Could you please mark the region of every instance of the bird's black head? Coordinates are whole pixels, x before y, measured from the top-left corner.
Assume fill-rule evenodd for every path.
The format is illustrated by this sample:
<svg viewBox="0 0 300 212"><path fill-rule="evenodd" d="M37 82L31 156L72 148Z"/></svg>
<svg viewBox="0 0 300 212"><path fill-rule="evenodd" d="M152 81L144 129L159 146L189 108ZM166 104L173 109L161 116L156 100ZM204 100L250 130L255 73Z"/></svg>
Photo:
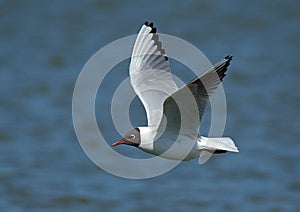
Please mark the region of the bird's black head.
<svg viewBox="0 0 300 212"><path fill-rule="evenodd" d="M120 140L112 144L112 146L116 146L122 144L130 145L133 146L138 147L140 144L140 132L139 128L135 128L126 133L126 135Z"/></svg>

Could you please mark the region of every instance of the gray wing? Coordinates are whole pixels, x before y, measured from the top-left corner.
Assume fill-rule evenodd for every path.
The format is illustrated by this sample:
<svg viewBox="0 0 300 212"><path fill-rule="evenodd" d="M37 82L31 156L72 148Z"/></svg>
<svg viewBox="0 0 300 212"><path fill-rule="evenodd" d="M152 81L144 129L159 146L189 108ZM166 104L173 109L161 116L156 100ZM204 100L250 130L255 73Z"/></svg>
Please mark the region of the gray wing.
<svg viewBox="0 0 300 212"><path fill-rule="evenodd" d="M180 133L188 136L193 138L197 137L202 117L209 99L209 96L212 95L225 76L225 71L226 72L232 58L231 56L227 56L217 63L202 74L198 77L194 79L174 93L164 101L163 108L164 116L158 130L163 131L166 127L166 131L173 133L175 132L178 133L180 128Z"/></svg>
<svg viewBox="0 0 300 212"><path fill-rule="evenodd" d="M133 51L131 59L129 72L131 84L144 106L147 114L148 126L158 126L161 120L163 112L163 103L165 99L173 93L178 90L178 88L173 79L170 70L169 62L158 36L156 33L156 28L153 27L153 23L146 22L141 28L134 45Z"/></svg>

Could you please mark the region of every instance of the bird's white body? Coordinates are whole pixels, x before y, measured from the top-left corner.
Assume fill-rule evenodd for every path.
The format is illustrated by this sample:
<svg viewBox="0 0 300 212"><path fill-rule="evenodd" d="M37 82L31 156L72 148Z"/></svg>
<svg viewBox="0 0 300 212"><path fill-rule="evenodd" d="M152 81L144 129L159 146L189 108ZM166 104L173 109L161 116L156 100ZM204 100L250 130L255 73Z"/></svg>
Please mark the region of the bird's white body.
<svg viewBox="0 0 300 212"><path fill-rule="evenodd" d="M202 136L198 138L191 138L185 135L180 135L176 138L170 137L156 138L158 134L156 128L150 127L139 127L140 130L141 142L138 148L148 153L162 157L167 159L176 160L182 160L187 161L195 158L200 157L202 151L208 151L223 150L227 151L238 152L238 150L231 139L227 137L221 138L209 138Z"/></svg>

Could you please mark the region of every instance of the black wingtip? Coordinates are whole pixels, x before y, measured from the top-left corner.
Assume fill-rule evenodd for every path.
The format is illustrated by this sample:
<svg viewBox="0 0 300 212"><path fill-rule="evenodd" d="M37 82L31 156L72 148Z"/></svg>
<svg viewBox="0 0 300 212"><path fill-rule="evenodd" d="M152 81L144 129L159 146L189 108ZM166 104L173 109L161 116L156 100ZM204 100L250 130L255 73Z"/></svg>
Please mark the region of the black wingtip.
<svg viewBox="0 0 300 212"><path fill-rule="evenodd" d="M150 27L151 27L151 29L150 33L151 33L155 34L157 31L158 30L154 27L152 26L154 26L153 22L148 22L147 20L144 24L145 26Z"/></svg>
<svg viewBox="0 0 300 212"><path fill-rule="evenodd" d="M150 32L151 33L156 33L156 29L157 28L153 27Z"/></svg>
<svg viewBox="0 0 300 212"><path fill-rule="evenodd" d="M232 60L233 56L229 55L228 55L224 58L227 59L230 61Z"/></svg>
<svg viewBox="0 0 300 212"><path fill-rule="evenodd" d="M152 38L153 41L154 39L154 45L156 45L158 50L159 50L161 55L163 56L166 61L167 61L170 59L166 56L165 51L162 47L161 41L160 43L157 33L156 35L157 30L156 27L152 27L154 26L153 22L145 21L144 25L148 27L151 27L151 29L149 33L153 35Z"/></svg>
<svg viewBox="0 0 300 212"><path fill-rule="evenodd" d="M153 22L149 22L147 21L143 24L152 28L153 28Z"/></svg>
<svg viewBox="0 0 300 212"><path fill-rule="evenodd" d="M225 58L226 61L223 62L215 65L214 68L218 75L221 81L223 80L226 75L226 71L227 71L229 64L230 66L230 61L232 60L233 56L229 55L228 54Z"/></svg>

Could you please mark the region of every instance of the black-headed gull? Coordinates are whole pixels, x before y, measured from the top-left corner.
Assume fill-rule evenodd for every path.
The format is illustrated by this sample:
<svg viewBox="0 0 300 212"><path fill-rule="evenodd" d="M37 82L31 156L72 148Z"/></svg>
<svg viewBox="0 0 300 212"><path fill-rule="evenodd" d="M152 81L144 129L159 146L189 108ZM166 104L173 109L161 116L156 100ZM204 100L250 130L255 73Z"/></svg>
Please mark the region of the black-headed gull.
<svg viewBox="0 0 300 212"><path fill-rule="evenodd" d="M238 148L234 144L233 140L228 137L218 138L209 138L201 136L198 133L202 116L210 96L223 79L232 58L231 56L227 56L212 67L186 85L179 89L175 83L171 75L169 62L161 43L158 38L153 23L145 22L138 34L133 49L129 71L131 84L134 90L142 102L145 108L147 116L148 126L144 127L138 127L131 130L120 140L112 144L113 147L122 144L134 146L148 153L169 159L176 160L189 160L201 156L201 152L224 153L228 151L234 152L238 152ZM192 107L193 103L185 100L190 92L197 107ZM185 116L184 120L181 116Z"/></svg>

